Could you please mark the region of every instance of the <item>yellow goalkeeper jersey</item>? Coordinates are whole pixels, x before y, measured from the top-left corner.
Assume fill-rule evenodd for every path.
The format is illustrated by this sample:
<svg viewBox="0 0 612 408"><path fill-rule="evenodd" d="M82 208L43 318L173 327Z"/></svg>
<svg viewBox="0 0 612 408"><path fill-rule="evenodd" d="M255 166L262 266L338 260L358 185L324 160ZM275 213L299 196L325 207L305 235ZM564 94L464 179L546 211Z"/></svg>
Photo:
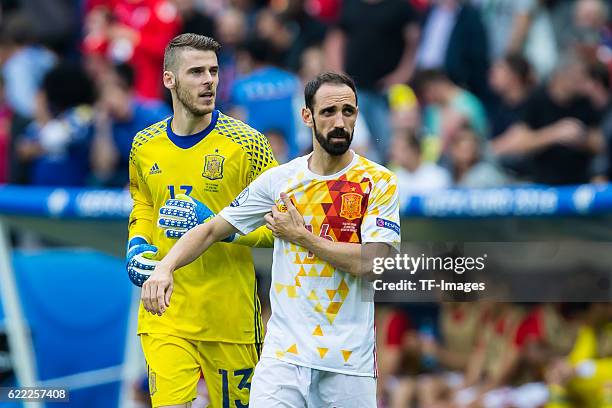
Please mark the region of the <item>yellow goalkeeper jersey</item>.
<svg viewBox="0 0 612 408"><path fill-rule="evenodd" d="M277 165L267 139L260 133L242 122L214 110L210 125L200 133L188 136L176 136L171 129L172 116L141 131L134 138L129 163L130 189L134 204L129 221L129 238L142 237L159 249L158 259L166 255L176 240L166 238L162 229L157 226L158 212L168 199L182 193L201 201L216 213L225 207L253 180L269 168ZM192 263L174 272L174 292L169 307L163 316L151 315L140 304L138 326L138 333L165 333L189 339L249 344L262 342L263 332L253 264L250 250L247 246L225 243L216 243L207 252ZM272 245L272 236L259 230L261 236L253 238L255 242L269 239Z"/></svg>

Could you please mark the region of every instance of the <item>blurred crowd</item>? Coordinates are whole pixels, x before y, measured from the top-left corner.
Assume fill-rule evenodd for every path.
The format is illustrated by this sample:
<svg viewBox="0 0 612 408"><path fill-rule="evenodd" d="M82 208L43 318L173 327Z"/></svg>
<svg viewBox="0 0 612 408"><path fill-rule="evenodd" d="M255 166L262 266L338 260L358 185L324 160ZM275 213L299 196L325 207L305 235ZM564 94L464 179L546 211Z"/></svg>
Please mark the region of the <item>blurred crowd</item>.
<svg viewBox="0 0 612 408"><path fill-rule="evenodd" d="M1 0L0 8L0 182L39 185L122 187L127 184L127 163L132 137L139 130L171 114L168 92L162 87L161 74L164 47L171 38L184 31L213 36L222 43L217 106L226 113L241 118L267 136L280 163L310 150L311 136L299 117L304 83L324 70L342 70L353 76L358 87L360 114L352 147L359 153L393 168L399 176L402 203L412 194L452 186L476 188L522 183L557 185L607 181L612 171L612 101L610 91L610 68L612 64L612 35L609 2L600 0L125 0Z"/></svg>
<svg viewBox="0 0 612 408"><path fill-rule="evenodd" d="M477 302L469 303L443 302L437 309L429 309L413 305L402 308L377 308L377 339L380 407L397 408L459 408L463 407L478 408L612 408L612 303L521 304Z"/></svg>

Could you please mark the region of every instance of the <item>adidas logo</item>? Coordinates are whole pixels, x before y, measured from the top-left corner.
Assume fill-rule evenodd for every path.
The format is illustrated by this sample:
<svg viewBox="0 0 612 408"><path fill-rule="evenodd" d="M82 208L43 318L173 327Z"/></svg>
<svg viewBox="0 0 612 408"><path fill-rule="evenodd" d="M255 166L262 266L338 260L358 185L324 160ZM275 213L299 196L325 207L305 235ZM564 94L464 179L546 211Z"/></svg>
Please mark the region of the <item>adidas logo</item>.
<svg viewBox="0 0 612 408"><path fill-rule="evenodd" d="M150 170L150 175L159 174L161 173L161 169L159 167L157 163L154 163Z"/></svg>

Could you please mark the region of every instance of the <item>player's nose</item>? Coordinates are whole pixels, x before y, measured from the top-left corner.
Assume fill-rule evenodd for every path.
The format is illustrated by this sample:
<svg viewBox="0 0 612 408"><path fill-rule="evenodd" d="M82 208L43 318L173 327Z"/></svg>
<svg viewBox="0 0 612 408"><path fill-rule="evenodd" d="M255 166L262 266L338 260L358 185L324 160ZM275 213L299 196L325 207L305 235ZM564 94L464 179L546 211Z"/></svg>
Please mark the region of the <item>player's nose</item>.
<svg viewBox="0 0 612 408"><path fill-rule="evenodd" d="M334 117L334 122L333 124L335 128L340 128L344 129L345 126L344 119L342 112L340 110Z"/></svg>
<svg viewBox="0 0 612 408"><path fill-rule="evenodd" d="M202 74L202 81L203 85L208 85L212 83L213 79L213 75L208 71L207 70L203 76Z"/></svg>

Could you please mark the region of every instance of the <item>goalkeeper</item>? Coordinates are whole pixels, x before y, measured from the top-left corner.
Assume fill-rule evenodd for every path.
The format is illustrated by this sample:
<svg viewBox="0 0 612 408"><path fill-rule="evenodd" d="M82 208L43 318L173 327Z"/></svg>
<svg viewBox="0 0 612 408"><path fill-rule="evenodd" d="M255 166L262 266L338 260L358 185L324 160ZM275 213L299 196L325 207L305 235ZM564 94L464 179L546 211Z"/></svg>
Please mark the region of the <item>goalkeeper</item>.
<svg viewBox="0 0 612 408"><path fill-rule="evenodd" d="M215 110L215 97L218 81L217 41L194 33L176 36L168 45L165 51L163 81L172 94L173 116L144 129L135 136L130 157L130 188L134 204L130 217L127 269L131 280L139 287L153 270L157 262L187 230L205 221L227 205L258 175L276 164L269 144L263 135L241 122ZM188 407L196 396L196 386L202 372L208 387L212 408L248 407L250 380L259 356L259 347L263 339L263 332L253 264L248 246L272 246L273 238L267 229L262 228L234 241L242 245L219 243L193 263L177 271L172 306L162 316L148 313L140 306L138 320L138 331L148 368L150 394L154 407ZM228 237L225 242L233 241L235 237Z"/></svg>

